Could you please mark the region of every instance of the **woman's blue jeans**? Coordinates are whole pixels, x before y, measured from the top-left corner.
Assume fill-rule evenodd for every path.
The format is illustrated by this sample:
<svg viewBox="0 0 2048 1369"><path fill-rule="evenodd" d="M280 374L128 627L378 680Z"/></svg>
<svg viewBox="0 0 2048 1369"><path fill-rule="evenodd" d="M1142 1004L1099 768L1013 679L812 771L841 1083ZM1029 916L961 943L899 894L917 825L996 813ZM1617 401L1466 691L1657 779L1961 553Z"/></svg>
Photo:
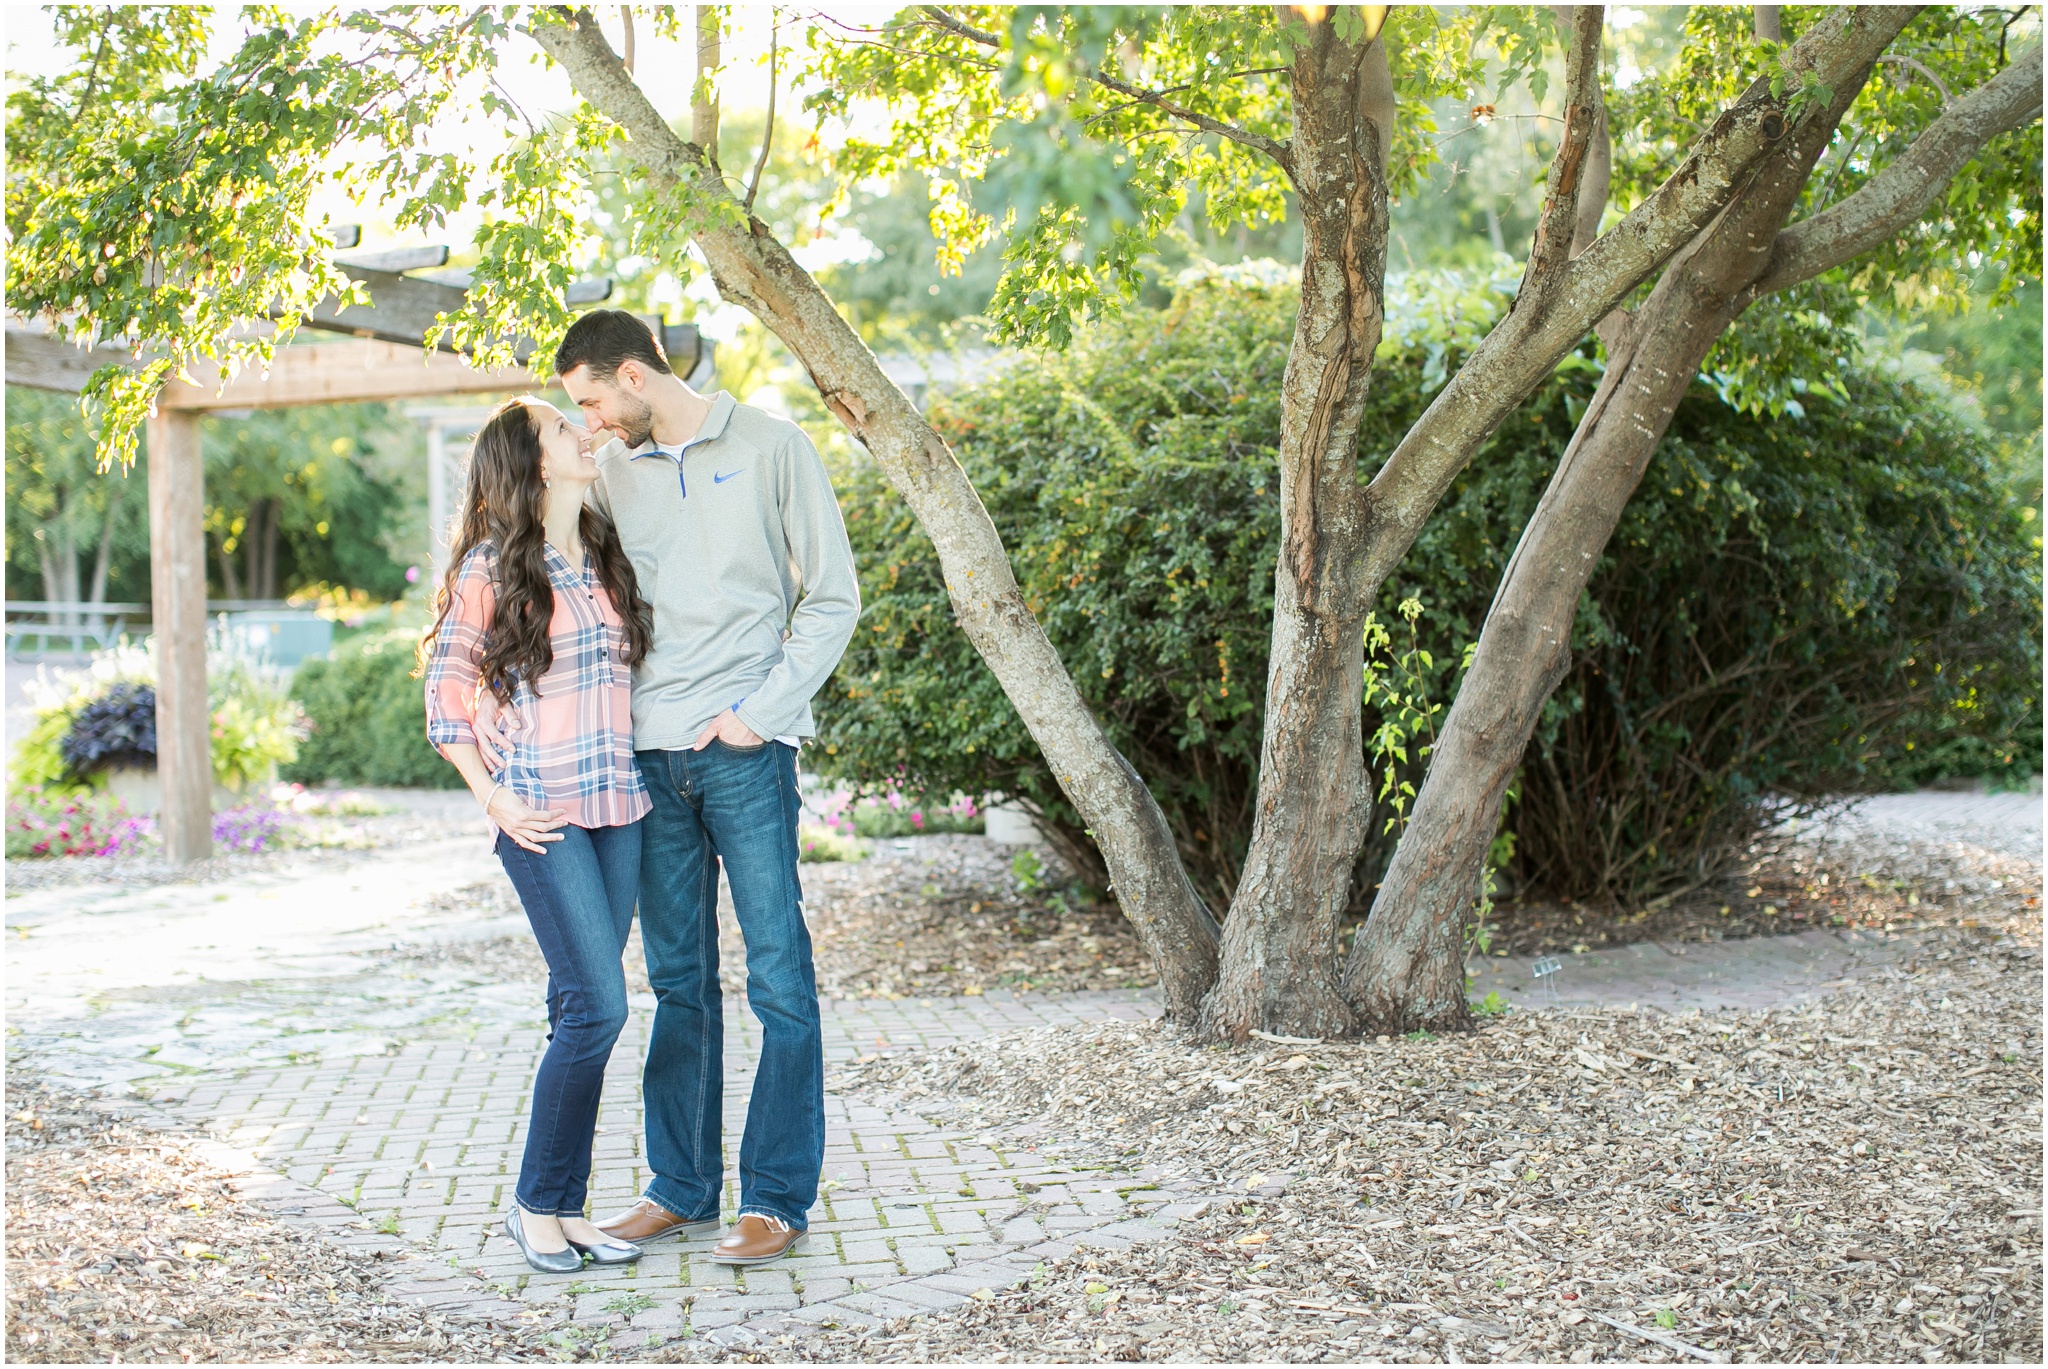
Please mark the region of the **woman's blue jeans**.
<svg viewBox="0 0 2048 1369"><path fill-rule="evenodd" d="M534 1083L531 1116L515 1197L520 1208L537 1215L583 1217L604 1071L628 1013L622 959L632 920L640 874L642 823L586 829L571 825L559 829L563 837L537 856L500 833L495 850L519 895L548 967L549 1042Z"/></svg>
<svg viewBox="0 0 2048 1369"><path fill-rule="evenodd" d="M748 1002L761 1025L760 1051L739 1151L740 1215L759 1212L803 1231L817 1196L824 1145L821 1022L798 873L796 752L778 741L742 749L715 740L702 750L642 750L636 754L653 806L647 818L640 889L641 931L656 1004L642 1090L651 1176L645 1196L689 1221L719 1216L722 1184L723 1005L718 972L717 878L723 865L745 946Z"/></svg>

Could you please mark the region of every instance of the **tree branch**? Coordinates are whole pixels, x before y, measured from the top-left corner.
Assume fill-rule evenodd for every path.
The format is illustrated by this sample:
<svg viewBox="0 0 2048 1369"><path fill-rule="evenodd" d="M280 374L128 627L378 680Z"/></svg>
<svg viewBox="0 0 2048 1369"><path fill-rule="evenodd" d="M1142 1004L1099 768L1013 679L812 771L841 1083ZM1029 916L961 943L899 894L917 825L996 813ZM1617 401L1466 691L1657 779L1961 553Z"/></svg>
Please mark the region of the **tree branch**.
<svg viewBox="0 0 2048 1369"><path fill-rule="evenodd" d="M1602 106L1599 59L1604 25L1604 8L1596 5L1573 5L1566 62L1566 104L1564 129L1546 179L1546 194L1518 298L1538 298L1559 280L1572 257L1584 168Z"/></svg>
<svg viewBox="0 0 2048 1369"><path fill-rule="evenodd" d="M1953 102L1953 96L1948 87L1937 74L1917 59L1903 54L1886 54L1879 58L1879 62L1901 66L1919 74L1936 88L1941 96L1944 110Z"/></svg>
<svg viewBox="0 0 2048 1369"><path fill-rule="evenodd" d="M1754 174L1760 160L1788 133L1784 109L1761 78L1715 120L1668 179L1568 265L1544 308L1516 308L1492 330L1396 448L1367 488L1368 516L1378 525L1357 583L1369 604L1406 551L1449 484L1498 425L1583 337L1634 289L1700 233ZM1902 6L1828 10L1789 48L1787 63L1831 88L1856 83L1917 11Z"/></svg>
<svg viewBox="0 0 2048 1369"><path fill-rule="evenodd" d="M715 85L716 73L721 64L720 43L720 20L715 5L698 5L696 19L696 51L695 74L692 86L692 141L703 149L706 159L714 166L719 164L718 139L720 108Z"/></svg>
<svg viewBox="0 0 2048 1369"><path fill-rule="evenodd" d="M1264 153L1285 169L1289 166L1289 149L1283 142L1227 122L1203 115L1167 98L1166 93L1148 90L1096 69L1089 72L1090 79L1102 87L1135 103L1151 105L1174 117L1182 119L1205 131L1235 141ZM997 35L973 28L936 5L925 5L921 9L937 25L958 36L984 46L1001 48L1001 40Z"/></svg>
<svg viewBox="0 0 2048 1369"><path fill-rule="evenodd" d="M769 52L770 81L763 143L745 195L744 208L751 215L762 176L769 158L775 127L775 118L779 22L771 25L771 38Z"/></svg>
<svg viewBox="0 0 2048 1369"><path fill-rule="evenodd" d="M675 134L603 39L595 17L588 9L572 6L550 6L546 12L554 22L531 24L526 30L549 57L569 71L575 89L590 104L623 128L635 146L635 157L650 170L687 185L710 166L704 148ZM609 61L597 59L594 49L600 45Z"/></svg>
<svg viewBox="0 0 2048 1369"><path fill-rule="evenodd" d="M2037 44L1976 90L1959 98L1914 141L1903 155L1839 204L1781 231L1774 242L1771 265L1752 289L1756 296L1794 286L1845 263L1888 240L1920 217L1960 170L1993 137L2029 123L2041 115L2043 92L2043 49Z"/></svg>
<svg viewBox="0 0 2048 1369"><path fill-rule="evenodd" d="M1204 130L1262 152L1285 169L1290 165L1290 152L1287 144L1262 134L1199 113L1158 94L1133 85L1099 70L1090 71L1091 79L1097 84L1132 101L1151 105L1174 117L1182 119Z"/></svg>

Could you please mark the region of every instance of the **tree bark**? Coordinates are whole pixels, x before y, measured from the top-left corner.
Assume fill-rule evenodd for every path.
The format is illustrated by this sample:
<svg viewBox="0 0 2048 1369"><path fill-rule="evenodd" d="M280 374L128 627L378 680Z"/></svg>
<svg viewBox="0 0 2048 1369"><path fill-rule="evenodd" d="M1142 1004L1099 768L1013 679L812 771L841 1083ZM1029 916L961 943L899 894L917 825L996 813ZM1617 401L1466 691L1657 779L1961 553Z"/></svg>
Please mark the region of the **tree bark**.
<svg viewBox="0 0 2048 1369"><path fill-rule="evenodd" d="M1253 836L1224 928L1219 979L1202 1006L1199 1034L1240 1042L1254 1029L1309 1036L1346 1036L1353 1020L1337 981L1337 923L1363 836L1369 793L1363 769L1361 718L1363 602L1351 582L1366 524L1357 474L1357 441L1375 349L1381 337L1387 226L1386 158L1395 105L1384 40L1344 43L1331 23L1318 23L1293 60L1292 175L1304 231L1300 306L1282 387L1282 424L1278 459L1281 526L1265 722Z"/></svg>
<svg viewBox="0 0 2048 1369"><path fill-rule="evenodd" d="M938 554L958 623L996 676L1102 851L1114 892L1160 972L1165 1008L1174 1019L1191 1022L1216 973L1219 927L1184 873L1165 817L1135 771L1106 738L1015 582L1000 536L953 453L880 366L862 340L763 222L745 213L701 147L679 139L627 74L588 11L555 10L556 23L535 24L531 35L567 71L580 96L628 132L627 153L656 184L691 202L692 232L723 298L753 311L801 360L828 407L867 449L909 505Z"/></svg>
<svg viewBox="0 0 2048 1369"><path fill-rule="evenodd" d="M1570 634L1580 596L1678 405L1714 342L1773 279L1792 278L1786 264L1814 234L1782 228L1839 121L1868 78L1869 63L1854 81L1837 87L1834 103L1766 162L1757 180L1667 272L1635 318L1625 350L1610 356L1609 366L1504 574L1475 656L1444 726L1410 824L1346 970L1345 986L1362 1013L1379 1031L1458 1028L1470 1023L1463 982L1463 933L1500 813L1501 801L1546 701L1569 667ZM1960 167L1992 135L2039 115L2041 54L2035 49L1928 129L1899 161L1861 190L1890 215L1845 202L1846 218L1895 234L1921 212Z"/></svg>

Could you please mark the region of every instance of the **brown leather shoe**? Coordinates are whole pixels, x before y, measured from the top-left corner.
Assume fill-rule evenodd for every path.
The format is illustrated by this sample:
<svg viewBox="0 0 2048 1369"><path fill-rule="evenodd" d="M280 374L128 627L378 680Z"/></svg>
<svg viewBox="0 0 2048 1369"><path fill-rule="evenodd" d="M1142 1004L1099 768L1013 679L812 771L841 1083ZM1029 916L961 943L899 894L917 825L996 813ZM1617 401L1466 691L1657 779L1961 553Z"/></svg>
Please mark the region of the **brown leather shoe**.
<svg viewBox="0 0 2048 1369"><path fill-rule="evenodd" d="M755 1265L771 1262L787 1254L806 1234L791 1228L778 1219L752 1213L741 1215L738 1223L714 1248L710 1257L714 1262L730 1265Z"/></svg>
<svg viewBox="0 0 2048 1369"><path fill-rule="evenodd" d="M637 1245L645 1245L650 1241L679 1236L685 1238L706 1235L718 1229L719 1223L716 1217L692 1221L684 1220L644 1197L624 1212L596 1224L598 1229L609 1237Z"/></svg>

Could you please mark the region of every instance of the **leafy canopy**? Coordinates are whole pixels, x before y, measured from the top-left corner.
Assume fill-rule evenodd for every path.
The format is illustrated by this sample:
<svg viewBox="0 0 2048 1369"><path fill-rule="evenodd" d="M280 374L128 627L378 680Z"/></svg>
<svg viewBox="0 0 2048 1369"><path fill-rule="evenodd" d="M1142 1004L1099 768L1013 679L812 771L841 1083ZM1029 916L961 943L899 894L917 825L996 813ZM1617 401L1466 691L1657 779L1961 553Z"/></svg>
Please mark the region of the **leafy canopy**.
<svg viewBox="0 0 2048 1369"><path fill-rule="evenodd" d="M879 102L888 112L884 135L848 137L836 162L844 184L918 173L931 181L931 225L948 269L991 238L1005 238L1005 270L989 310L1002 340L1065 346L1078 320L1115 309L1137 296L1144 263L1195 195L1214 229L1274 224L1288 213L1286 146L1292 119L1290 72L1296 44L1310 32L1299 13L1276 7L1199 5L1167 8L1111 6L910 6L876 28L824 21L811 34L812 113L854 124L864 103ZM1396 196L1415 185L1438 158L1435 103L1526 81L1539 100L1547 87L1544 58L1557 53L1556 25L1545 7L1481 6L1452 9L1396 7L1382 29L1399 103L1388 178ZM1348 41L1364 42L1368 21L1358 7L1338 7L1330 20Z"/></svg>
<svg viewBox="0 0 2048 1369"><path fill-rule="evenodd" d="M593 215L631 207L619 255L692 275L682 252L690 233L743 212L713 177L638 196L617 192L619 129L584 103L561 115L521 109L497 75L538 27L579 21L560 7L245 10L241 46L209 71L204 11L71 6L56 9L68 70L26 81L9 97L8 304L82 340L126 339L148 364L97 376L87 398L100 409L100 459L129 461L152 395L170 374L219 375L268 357L323 297L357 299L311 206L333 186L376 203L398 229L444 229L456 209L483 206L467 306L440 330L483 362L504 361L522 334L546 346L571 317L564 299ZM1291 60L1307 21L1286 7L914 6L871 28L820 18L807 39L811 114L850 122L880 104L885 133L850 137L833 158L841 193L916 176L928 181L939 268L954 269L977 244L1002 239L1004 267L989 310L1003 340L1064 345L1078 320L1120 307L1138 292L1143 262L1177 232L1175 217L1196 200L1213 228L1271 225L1287 215ZM1838 380L1823 366L1857 301L1872 294L1953 299L1989 259L2013 282L2040 272L2039 127L1998 142L1950 187L1937 215L1870 258L1785 299L1771 350L1720 354L1709 364L1731 402L1776 408ZM1556 25L1547 6L1400 7L1386 13L1383 32L1399 104L1388 176L1395 195L1416 186L1438 159L1440 114L1523 85L1540 103L1559 63ZM1982 81L2020 41L2038 41L2038 12L1936 7L1916 18L1851 114L1809 191L1811 210L1851 192L1892 161L1949 97ZM1618 144L1613 210L1626 211L1672 170L1699 129L1747 82L1762 75L1801 98L1820 98L1749 32L1747 11L1696 5L1670 66L1609 95ZM503 135L494 150L471 156L435 149L433 129L459 116ZM1367 9L1335 7L1327 21L1354 43L1371 27ZM1793 35L1818 11L1791 6L1784 22ZM790 228L772 181L762 202ZM656 28L674 34L675 11L660 9Z"/></svg>

